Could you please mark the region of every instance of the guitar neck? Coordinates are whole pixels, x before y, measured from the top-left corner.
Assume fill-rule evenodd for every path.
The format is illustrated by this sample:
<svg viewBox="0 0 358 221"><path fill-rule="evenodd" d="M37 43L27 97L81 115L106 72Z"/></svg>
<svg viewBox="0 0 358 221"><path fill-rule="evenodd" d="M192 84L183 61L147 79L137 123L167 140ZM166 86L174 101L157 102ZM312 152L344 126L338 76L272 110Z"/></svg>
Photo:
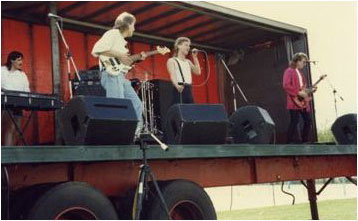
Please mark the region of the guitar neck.
<svg viewBox="0 0 358 221"><path fill-rule="evenodd" d="M318 83L319 83L324 79L322 78L321 78L315 82L312 86L312 87L316 87L314 86L318 85Z"/></svg>
<svg viewBox="0 0 358 221"><path fill-rule="evenodd" d="M141 59L141 54L137 54L130 56L131 59L135 62ZM146 52L144 53L148 56L151 56L159 53L157 52L159 51L155 50L153 51Z"/></svg>

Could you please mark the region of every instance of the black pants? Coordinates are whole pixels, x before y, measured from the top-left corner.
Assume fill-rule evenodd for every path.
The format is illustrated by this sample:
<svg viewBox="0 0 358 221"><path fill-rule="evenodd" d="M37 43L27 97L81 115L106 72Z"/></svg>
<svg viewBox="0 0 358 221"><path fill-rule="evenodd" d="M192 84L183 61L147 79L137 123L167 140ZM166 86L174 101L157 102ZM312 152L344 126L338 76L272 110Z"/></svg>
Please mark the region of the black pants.
<svg viewBox="0 0 358 221"><path fill-rule="evenodd" d="M287 143L294 143L294 138L298 127L300 114L302 116L304 123L303 132L302 130L301 137L302 135L301 140L302 143L306 143L308 142L308 138L311 128L312 121L311 118L310 112L308 112L304 110L289 110L290 116L290 123L287 134Z"/></svg>
<svg viewBox="0 0 358 221"><path fill-rule="evenodd" d="M182 93L179 93L177 89L174 86L173 93L173 98L172 105L180 103L187 104L189 104L194 103L192 93L192 87L188 85L186 85L183 90Z"/></svg>

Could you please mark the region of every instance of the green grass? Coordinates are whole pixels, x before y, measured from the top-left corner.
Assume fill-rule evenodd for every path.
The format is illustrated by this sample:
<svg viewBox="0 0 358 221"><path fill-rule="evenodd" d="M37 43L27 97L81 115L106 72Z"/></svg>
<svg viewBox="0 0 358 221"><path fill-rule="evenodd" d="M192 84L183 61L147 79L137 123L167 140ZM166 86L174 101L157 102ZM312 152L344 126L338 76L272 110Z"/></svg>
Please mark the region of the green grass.
<svg viewBox="0 0 358 221"><path fill-rule="evenodd" d="M303 204L289 205L281 206L269 207L250 209L230 211L217 212L218 219L221 220L264 220L311 220L310 207L308 202ZM334 200L318 201L318 208L319 218L322 220L357 220L357 199L345 199L341 200Z"/></svg>
<svg viewBox="0 0 358 221"><path fill-rule="evenodd" d="M333 134L331 130L329 129L325 129L318 131L318 135L317 133L318 138L318 142L335 142Z"/></svg>

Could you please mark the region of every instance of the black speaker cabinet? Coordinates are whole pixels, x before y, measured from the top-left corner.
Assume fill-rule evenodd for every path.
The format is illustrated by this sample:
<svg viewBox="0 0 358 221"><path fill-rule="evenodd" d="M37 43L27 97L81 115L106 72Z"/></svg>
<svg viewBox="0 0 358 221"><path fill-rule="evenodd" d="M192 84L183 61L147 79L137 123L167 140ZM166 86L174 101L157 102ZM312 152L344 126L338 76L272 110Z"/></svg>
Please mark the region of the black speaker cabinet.
<svg viewBox="0 0 358 221"><path fill-rule="evenodd" d="M105 97L106 95L106 91L102 86L100 82L101 81L83 81L77 82L79 81L75 81L72 83L72 87L73 95L76 96L82 95L87 96L100 96Z"/></svg>
<svg viewBox="0 0 358 221"><path fill-rule="evenodd" d="M70 100L60 114L60 124L62 136L66 145L108 145L129 144L133 142L135 131L137 126L138 120L131 101L127 99L121 99L101 97L91 96L77 96Z"/></svg>
<svg viewBox="0 0 358 221"><path fill-rule="evenodd" d="M334 123L331 128L333 134L337 143L340 144L357 144L357 114L347 114L338 118Z"/></svg>
<svg viewBox="0 0 358 221"><path fill-rule="evenodd" d="M72 92L74 96L84 95L85 96L101 96L105 97L106 96L106 92L104 88L102 86L100 81L101 77L101 72L98 70L82 70L78 72L81 79L81 81L78 81L77 77L73 82L72 80Z"/></svg>
<svg viewBox="0 0 358 221"><path fill-rule="evenodd" d="M224 144L227 134L228 121L227 116L222 105L212 105L207 104L203 105L191 104L175 104L169 108L165 124L165 128L164 133L167 143L172 144Z"/></svg>
<svg viewBox="0 0 358 221"><path fill-rule="evenodd" d="M234 143L241 143L264 144L268 144L272 142L275 128L275 124L269 114L266 110L257 106L249 106L245 106L240 108L230 116L230 125L229 134L233 137Z"/></svg>
<svg viewBox="0 0 358 221"><path fill-rule="evenodd" d="M164 124L166 120L168 110L172 104L173 98L173 92L175 89L171 82L157 79L153 80L151 80L151 82L154 86L153 95L153 106L156 123L158 129L160 130L164 130Z"/></svg>

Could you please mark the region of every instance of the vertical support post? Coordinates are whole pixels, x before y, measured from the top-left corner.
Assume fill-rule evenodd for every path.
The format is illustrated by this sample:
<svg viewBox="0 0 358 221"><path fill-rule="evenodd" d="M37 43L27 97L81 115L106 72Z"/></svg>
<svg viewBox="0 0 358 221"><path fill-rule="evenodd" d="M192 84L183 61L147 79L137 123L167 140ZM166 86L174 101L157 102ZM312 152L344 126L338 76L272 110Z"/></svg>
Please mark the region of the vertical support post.
<svg viewBox="0 0 358 221"><path fill-rule="evenodd" d="M316 116L315 101L314 96L311 102L312 102L312 109L311 113L312 123L313 141L316 142L318 141L318 134L317 129ZM310 59L310 57L308 43L308 36L306 32L302 37L302 41L304 41L304 50ZM310 85L312 85L312 75L311 66L309 65L307 65L307 79Z"/></svg>
<svg viewBox="0 0 358 221"><path fill-rule="evenodd" d="M226 108L227 109L225 97L225 87L224 82L225 80L223 75L221 71L222 70L221 67L220 57L219 57L218 53L215 53L216 70L215 71L216 77L218 84L219 104L220 103L222 103Z"/></svg>
<svg viewBox="0 0 358 221"><path fill-rule="evenodd" d="M53 88L53 92L54 94L58 94L61 99L61 89L60 84L61 80L60 71L60 59L59 42L58 31L56 26L56 22L55 18L50 18L51 43L52 53L52 68ZM56 111L54 115L55 119L54 118L55 128L55 144L57 145L61 144L60 130L59 123L59 113ZM49 6L49 12L55 14L57 14L57 7L56 2L50 2L48 6Z"/></svg>
<svg viewBox="0 0 358 221"><path fill-rule="evenodd" d="M318 220L319 218L317 203L317 198L315 184L315 180L307 180L307 186L308 196L310 203L311 214L312 220Z"/></svg>

